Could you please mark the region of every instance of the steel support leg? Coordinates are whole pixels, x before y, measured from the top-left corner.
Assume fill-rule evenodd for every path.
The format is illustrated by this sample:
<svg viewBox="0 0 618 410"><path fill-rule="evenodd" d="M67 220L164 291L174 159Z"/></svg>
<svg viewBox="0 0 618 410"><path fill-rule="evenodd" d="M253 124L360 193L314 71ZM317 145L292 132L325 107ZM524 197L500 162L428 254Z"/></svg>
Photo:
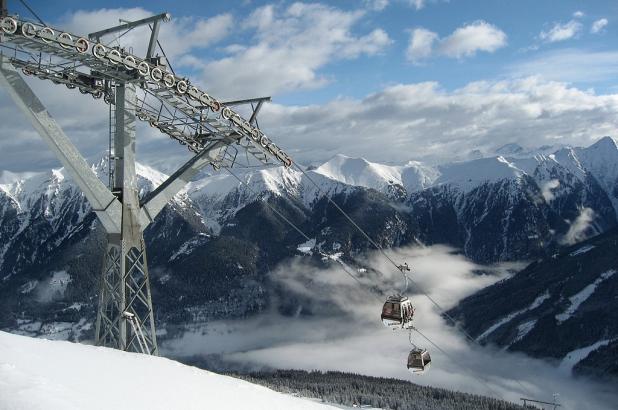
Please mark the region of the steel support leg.
<svg viewBox="0 0 618 410"><path fill-rule="evenodd" d="M141 352L139 337L128 323L124 313L133 314L139 328L143 331L147 351L151 354L158 354L145 245L143 238L142 226L139 221L139 203L137 181L135 170L135 114L136 98L134 85L121 84L116 86L116 130L114 138L115 153L114 176L112 192L121 192L122 212L121 235L109 234L106 255L102 273L95 339L96 344L112 347L128 351Z"/></svg>

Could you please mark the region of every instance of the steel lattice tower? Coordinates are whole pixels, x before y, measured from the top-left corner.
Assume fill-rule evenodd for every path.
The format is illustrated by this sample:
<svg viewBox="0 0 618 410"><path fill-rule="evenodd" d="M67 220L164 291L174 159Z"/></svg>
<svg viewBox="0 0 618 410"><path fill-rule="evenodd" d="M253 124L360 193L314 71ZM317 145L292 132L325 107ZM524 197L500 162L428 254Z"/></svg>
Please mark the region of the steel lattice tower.
<svg viewBox="0 0 618 410"><path fill-rule="evenodd" d="M32 22L7 13L5 0L0 0L0 83L55 154L87 199L106 233L107 239L100 279L95 335L95 344L130 351L158 355L158 350L145 244L142 233L172 198L203 168L211 165L215 170L235 166L239 148L247 153L247 161L252 158L262 164L280 163L287 167L292 165L291 158L258 129L256 117L262 105L269 97L227 102L221 102L190 83L188 79L178 76L154 55L160 23L171 18L166 13L95 32L83 37L46 26L42 21ZM110 103L109 187L101 181L19 73L33 76L74 89ZM139 199L136 172L136 120L145 121L188 148L194 154L188 161L145 197ZM100 37L145 25L151 26L150 40L145 58L140 58L119 47L108 47L100 41ZM251 103L252 113L248 121L243 118L230 107Z"/></svg>
<svg viewBox="0 0 618 410"><path fill-rule="evenodd" d="M95 344L113 347L121 350L138 351L144 350L152 354L158 353L145 247L142 228L139 222L139 213L140 207L135 169L136 97L134 85L124 83L115 85L115 106L113 144L109 157L111 174L110 178L111 188L122 204L120 235L116 233L107 233L107 243L99 291L99 301L95 332ZM136 326L126 326L133 321Z"/></svg>

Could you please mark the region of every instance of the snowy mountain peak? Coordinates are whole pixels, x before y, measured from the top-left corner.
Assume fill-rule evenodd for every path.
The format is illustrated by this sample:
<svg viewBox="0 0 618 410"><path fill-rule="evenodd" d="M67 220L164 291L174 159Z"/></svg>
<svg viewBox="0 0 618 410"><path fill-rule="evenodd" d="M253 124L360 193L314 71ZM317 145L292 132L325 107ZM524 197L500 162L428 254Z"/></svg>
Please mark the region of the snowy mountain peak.
<svg viewBox="0 0 618 410"><path fill-rule="evenodd" d="M518 179L526 173L512 162L502 156L485 158L464 162L450 164L439 167L441 175L436 182L438 184L452 184L459 188L465 192L469 191L480 185L490 182L494 182L505 179Z"/></svg>
<svg viewBox="0 0 618 410"><path fill-rule="evenodd" d="M349 185L375 189L382 192L387 191L389 186L396 185L403 186L408 193L424 189L432 185L439 175L437 170L417 161L410 161L406 164L401 166L394 166L375 163L362 158L353 158L343 155L338 155L314 170L314 172L330 179Z"/></svg>
<svg viewBox="0 0 618 410"><path fill-rule="evenodd" d="M315 172L329 178L349 185L362 186L368 188L382 188L388 185L397 184L402 185L401 175L402 167L396 167L374 163L370 162L363 158L353 158L339 154L316 169Z"/></svg>
<svg viewBox="0 0 618 410"><path fill-rule="evenodd" d="M587 150L593 151L594 150L603 150L618 151L618 148L615 141L612 137L608 136L604 136L592 145L587 148Z"/></svg>
<svg viewBox="0 0 618 410"><path fill-rule="evenodd" d="M508 143L496 149L496 154L509 156L523 153L525 150L522 146L516 143Z"/></svg>

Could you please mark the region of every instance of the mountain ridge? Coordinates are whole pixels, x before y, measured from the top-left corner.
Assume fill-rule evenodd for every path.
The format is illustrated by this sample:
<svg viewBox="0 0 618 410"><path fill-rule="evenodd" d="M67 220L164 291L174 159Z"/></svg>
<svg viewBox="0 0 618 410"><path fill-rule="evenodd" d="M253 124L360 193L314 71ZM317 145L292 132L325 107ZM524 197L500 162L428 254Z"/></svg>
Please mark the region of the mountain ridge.
<svg viewBox="0 0 618 410"><path fill-rule="evenodd" d="M611 229L618 224L610 196L590 170L576 176L569 168L579 169L591 159L578 160L576 151L564 157L577 159L580 164L564 165L547 155L529 159L484 159L491 170L496 165L507 171L506 178L477 178L477 186L463 186L431 173L422 164L410 163L400 166L373 166L366 160L352 162L363 170L356 182L376 183L375 188L347 184L333 177L347 177L342 167L350 158L340 155L327 169L307 171L312 181L300 172L276 167L257 171L242 169L233 171L251 187L224 173L199 178L176 196L145 231L153 295L160 312L158 327L165 330L168 323L179 324L166 337L171 337L197 318L244 317L272 307L293 315L302 304L302 295L281 294L269 279L269 269L288 259L313 254L313 263L325 265L313 250L338 255L353 267L355 258L371 248L366 239L328 202L333 199L382 247L387 248L418 244L446 244L460 249L464 255L479 263L535 259L550 255L567 244ZM91 338L102 249L106 238L84 197L60 169L0 185L0 304L0 328L24 334L78 340ZM151 190L167 176L142 165L137 167L140 196ZM433 184L409 193L404 185L407 171L421 185L432 179ZM272 207L309 235L309 249L304 238L272 211ZM92 165L101 179L106 180L107 163L100 161ZM474 161L452 166L470 167ZM54 286L63 277L66 286ZM302 311L312 315L311 308L304 306Z"/></svg>

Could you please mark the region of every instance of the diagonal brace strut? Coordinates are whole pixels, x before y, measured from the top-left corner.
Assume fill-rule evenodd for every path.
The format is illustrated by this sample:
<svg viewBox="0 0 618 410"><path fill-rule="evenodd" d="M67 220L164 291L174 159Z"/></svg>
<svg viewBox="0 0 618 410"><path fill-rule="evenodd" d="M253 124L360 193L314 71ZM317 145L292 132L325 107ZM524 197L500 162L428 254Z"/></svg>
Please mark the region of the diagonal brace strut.
<svg viewBox="0 0 618 410"><path fill-rule="evenodd" d="M16 104L26 116L40 135L47 143L65 168L82 191L108 233L120 233L120 226L121 204L92 170L74 145L46 109L42 103L17 71L11 65L6 57L0 54L0 82L6 89Z"/></svg>

